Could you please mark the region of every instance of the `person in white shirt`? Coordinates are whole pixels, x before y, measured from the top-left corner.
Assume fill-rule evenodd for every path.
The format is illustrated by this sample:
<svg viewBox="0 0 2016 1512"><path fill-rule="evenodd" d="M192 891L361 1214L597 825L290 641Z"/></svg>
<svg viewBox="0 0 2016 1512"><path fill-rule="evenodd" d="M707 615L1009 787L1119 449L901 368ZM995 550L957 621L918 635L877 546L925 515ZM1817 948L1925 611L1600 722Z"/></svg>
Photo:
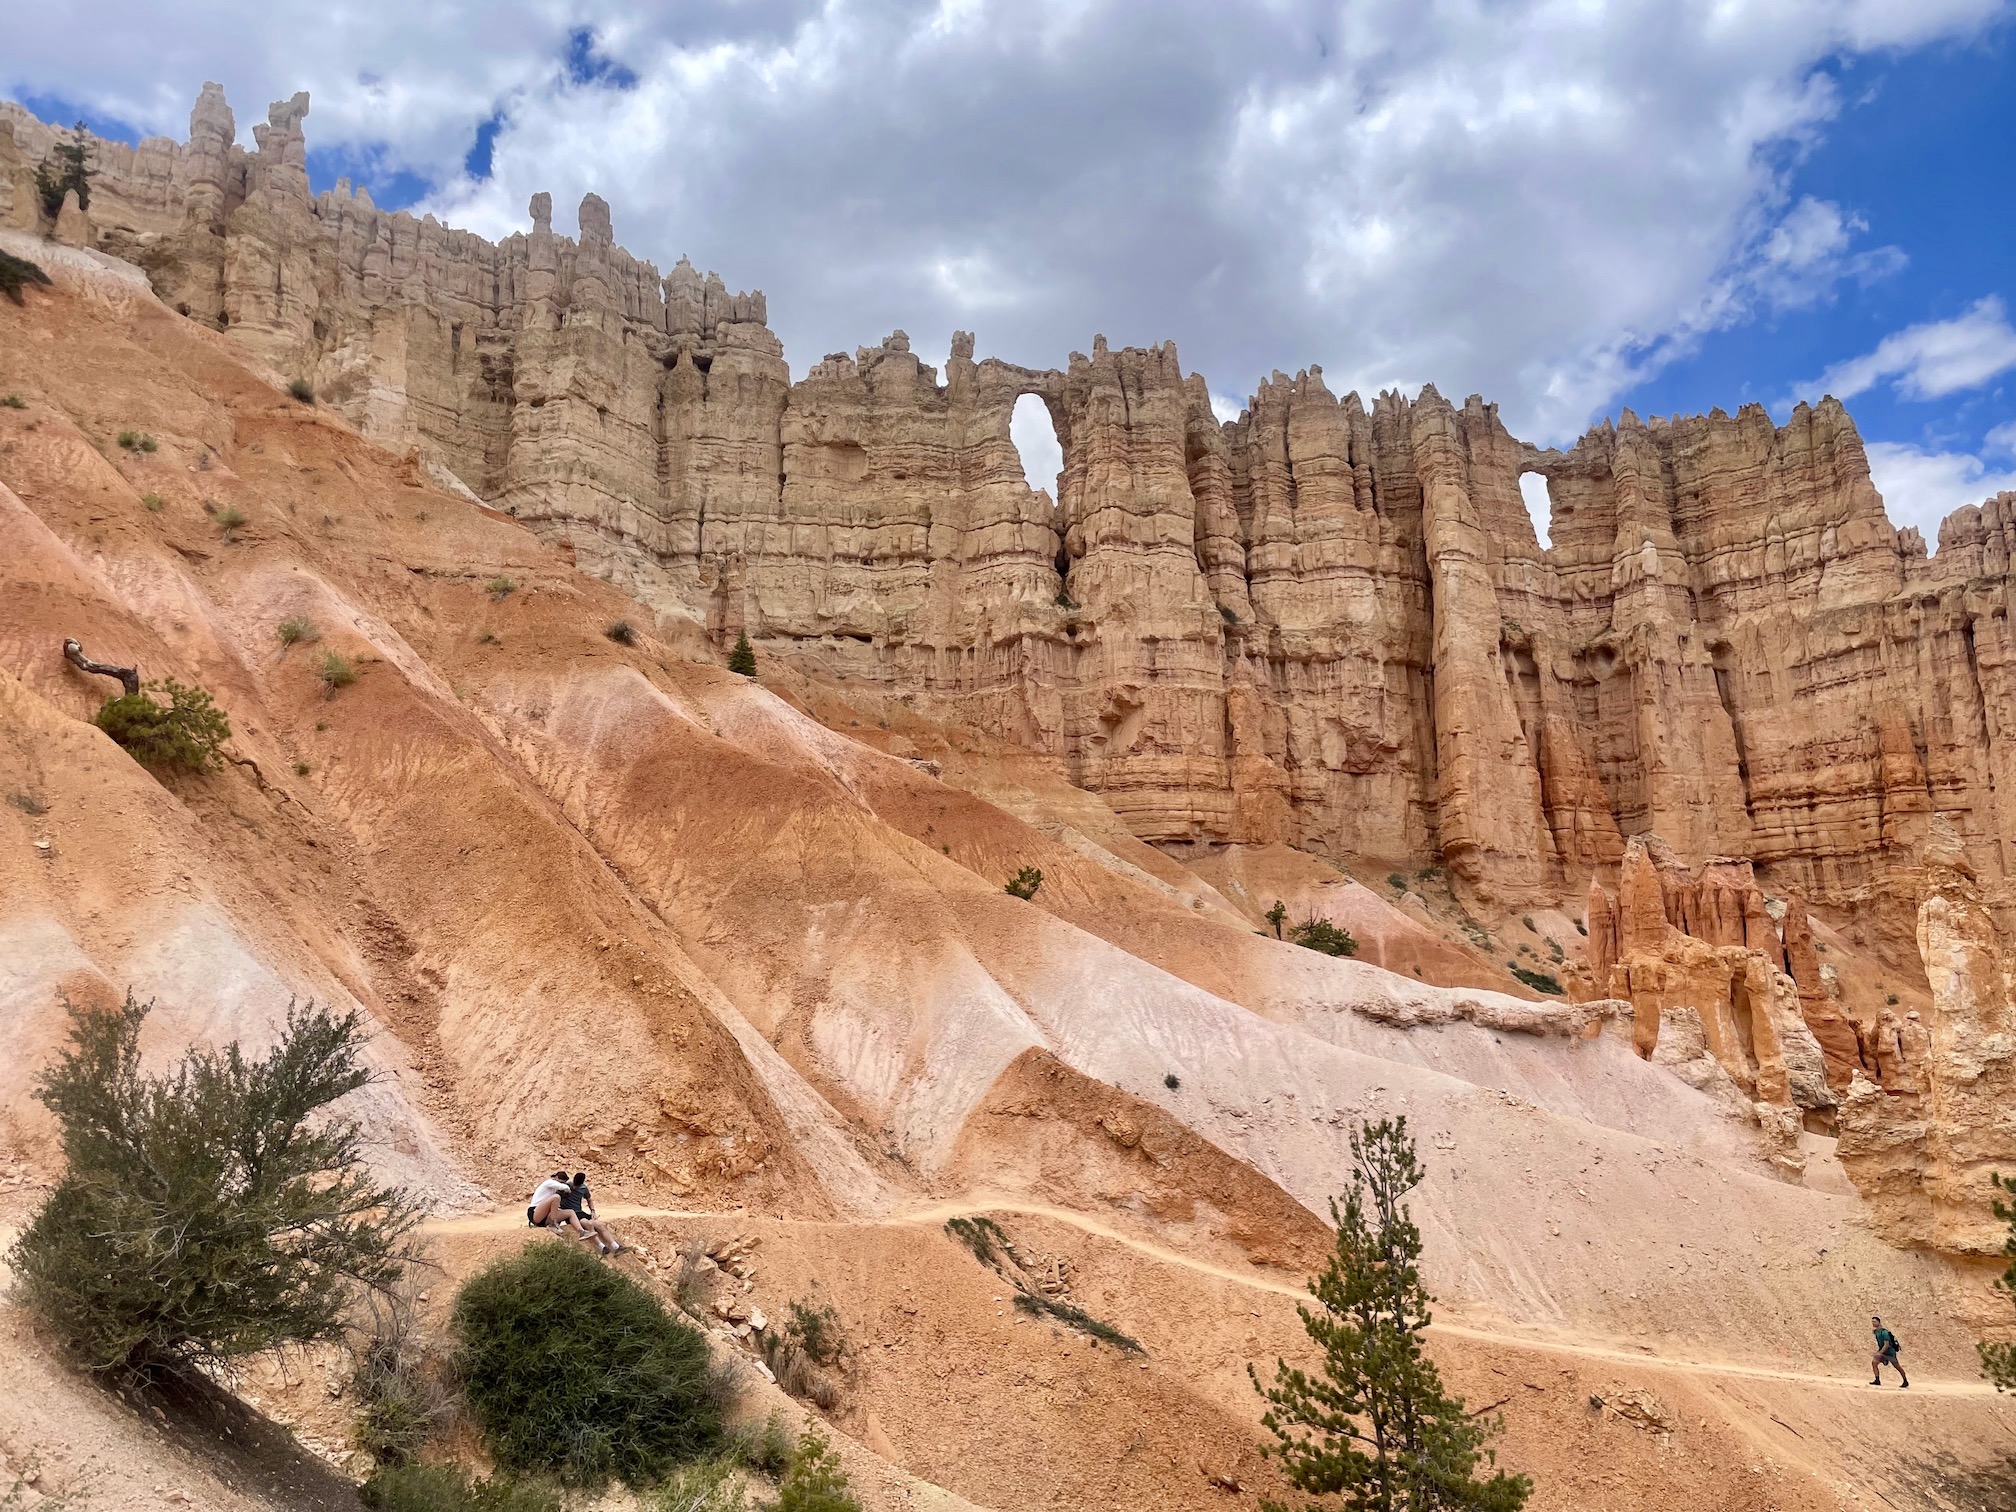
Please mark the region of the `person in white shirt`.
<svg viewBox="0 0 2016 1512"><path fill-rule="evenodd" d="M526 1210L528 1225L541 1228L557 1228L571 1231L575 1237L581 1237L583 1232L578 1215L562 1204L562 1194L571 1194L572 1186L567 1173L562 1169L539 1183Z"/></svg>

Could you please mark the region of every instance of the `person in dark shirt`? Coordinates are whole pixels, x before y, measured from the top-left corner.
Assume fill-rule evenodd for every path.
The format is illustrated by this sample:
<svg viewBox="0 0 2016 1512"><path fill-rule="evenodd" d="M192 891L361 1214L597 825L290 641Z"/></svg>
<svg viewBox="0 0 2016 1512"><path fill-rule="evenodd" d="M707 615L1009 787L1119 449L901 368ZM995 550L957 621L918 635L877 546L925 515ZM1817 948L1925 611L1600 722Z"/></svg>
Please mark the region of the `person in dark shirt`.
<svg viewBox="0 0 2016 1512"><path fill-rule="evenodd" d="M605 1255L620 1254L626 1247L618 1240L609 1224L595 1217L592 1196L587 1184L585 1172L575 1172L569 1189L560 1195L560 1203L572 1215L582 1231L594 1238Z"/></svg>
<svg viewBox="0 0 2016 1512"><path fill-rule="evenodd" d="M1872 1315L1872 1323L1876 1347L1876 1352L1872 1360L1872 1385L1881 1386L1880 1371L1885 1364L1896 1369L1900 1377L1902 1388L1909 1388L1908 1376L1899 1360L1900 1345L1895 1335L1884 1326L1881 1317Z"/></svg>

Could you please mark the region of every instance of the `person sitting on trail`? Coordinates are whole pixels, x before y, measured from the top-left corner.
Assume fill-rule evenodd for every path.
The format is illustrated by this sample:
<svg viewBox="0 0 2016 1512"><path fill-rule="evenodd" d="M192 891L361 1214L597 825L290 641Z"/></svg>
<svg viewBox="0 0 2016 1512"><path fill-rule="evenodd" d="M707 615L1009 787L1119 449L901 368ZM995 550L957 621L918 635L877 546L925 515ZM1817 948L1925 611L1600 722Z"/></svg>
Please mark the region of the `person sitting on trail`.
<svg viewBox="0 0 2016 1512"><path fill-rule="evenodd" d="M567 1173L561 1169L539 1183L526 1210L528 1225L539 1228L551 1228L568 1230L578 1234L582 1232L579 1216L564 1205L562 1198L572 1190Z"/></svg>
<svg viewBox="0 0 2016 1512"><path fill-rule="evenodd" d="M571 1213L583 1232L595 1239L605 1255L613 1255L621 1252L626 1248L617 1239L610 1225L594 1216L592 1197L586 1181L585 1172L575 1172L568 1190L560 1195L561 1206Z"/></svg>
<svg viewBox="0 0 2016 1512"><path fill-rule="evenodd" d="M1880 1317L1872 1315L1873 1330L1877 1348L1872 1361L1872 1385L1881 1386L1881 1368L1886 1365L1896 1369L1900 1377L1902 1388L1909 1388L1908 1376L1899 1360L1900 1345L1895 1335L1884 1326Z"/></svg>

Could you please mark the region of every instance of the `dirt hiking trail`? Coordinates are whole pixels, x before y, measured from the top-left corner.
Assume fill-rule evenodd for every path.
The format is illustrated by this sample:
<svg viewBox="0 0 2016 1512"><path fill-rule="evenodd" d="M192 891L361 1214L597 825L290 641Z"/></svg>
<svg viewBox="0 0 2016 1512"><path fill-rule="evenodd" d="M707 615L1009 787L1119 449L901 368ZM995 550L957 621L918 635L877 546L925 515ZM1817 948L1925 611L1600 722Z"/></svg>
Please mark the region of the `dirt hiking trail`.
<svg viewBox="0 0 2016 1512"><path fill-rule="evenodd" d="M1308 1295L1306 1288L1192 1257L1064 1208L1016 1200L965 1200L940 1202L862 1221L880 1227L936 1227L954 1218L1006 1213L1051 1220L1123 1247L1155 1261L1254 1290L1303 1301ZM1546 1337L1439 1321L1431 1324L1429 1332L1447 1337L1699 1375L1788 1382L1846 1389L1873 1390L1859 1375L1818 1374L1736 1362L1690 1359L1577 1341L1571 1336ZM524 1226L522 1209L469 1214L433 1220L424 1225L425 1232L443 1235L497 1233ZM752 1216L745 1212L658 1208L614 1202L597 1209L605 1219L742 1221ZM1993 1397L1996 1390L1986 1381L1921 1378L1908 1389L1918 1395Z"/></svg>

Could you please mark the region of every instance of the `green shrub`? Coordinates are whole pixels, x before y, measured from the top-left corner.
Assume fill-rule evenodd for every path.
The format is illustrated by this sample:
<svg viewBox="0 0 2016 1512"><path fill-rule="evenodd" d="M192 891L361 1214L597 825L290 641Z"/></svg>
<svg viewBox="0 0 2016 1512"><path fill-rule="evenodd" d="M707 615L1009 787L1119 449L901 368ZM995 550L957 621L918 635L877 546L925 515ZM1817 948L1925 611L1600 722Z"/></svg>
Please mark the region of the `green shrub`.
<svg viewBox="0 0 2016 1512"><path fill-rule="evenodd" d="M604 632L605 636L613 642L627 646L635 645L637 637L635 629L627 619L620 619L607 627Z"/></svg>
<svg viewBox="0 0 2016 1512"><path fill-rule="evenodd" d="M1512 976L1529 987L1546 994L1561 995L1563 990L1557 978L1550 974L1533 971L1513 964L1510 968Z"/></svg>
<svg viewBox="0 0 2016 1512"><path fill-rule="evenodd" d="M1229 626L1236 626L1239 622L1236 612L1228 606L1219 605L1219 611L1224 622Z"/></svg>
<svg viewBox="0 0 2016 1512"><path fill-rule="evenodd" d="M518 586L514 579L501 575L490 580L486 585L486 589L495 599L500 601L512 594Z"/></svg>
<svg viewBox="0 0 2016 1512"><path fill-rule="evenodd" d="M228 537L248 523L248 516L236 506L227 506L216 515L216 523L221 531Z"/></svg>
<svg viewBox="0 0 2016 1512"><path fill-rule="evenodd" d="M1047 1316L1132 1354L1146 1353L1136 1340L1070 1304L1034 1292L1018 1290L1013 1298L1016 1309L1036 1316Z"/></svg>
<svg viewBox="0 0 2016 1512"><path fill-rule="evenodd" d="M309 775L311 771L311 765L304 761L297 761L294 765L293 769L296 775L301 777L305 777Z"/></svg>
<svg viewBox="0 0 2016 1512"><path fill-rule="evenodd" d="M316 675L325 687L325 695L332 697L337 690L352 685L356 680L356 671L353 661L332 650L325 651L317 665Z"/></svg>
<svg viewBox="0 0 2016 1512"><path fill-rule="evenodd" d="M403 1192L378 1185L365 1165L363 1131L328 1109L372 1079L359 1060L365 1036L360 1016L291 1005L278 1043L261 1059L248 1059L234 1041L221 1051L191 1050L164 1076L142 1074L138 1041L147 1011L128 994L122 1009L71 1013L70 1041L40 1079L37 1095L58 1121L67 1172L8 1255L20 1297L92 1371L145 1379L224 1362L249 1353L339 1337L357 1290L389 1288L403 1272L419 1210Z"/></svg>
<svg viewBox="0 0 2016 1512"><path fill-rule="evenodd" d="M1588 929L1586 923L1578 918L1575 922L1578 933L1585 937L1588 935Z"/></svg>
<svg viewBox="0 0 2016 1512"><path fill-rule="evenodd" d="M944 1225L946 1232L967 1247L982 1264L992 1267L996 1265L995 1245L997 1241L1004 1251L1007 1247L1007 1235L992 1219L983 1215L974 1217L954 1217Z"/></svg>
<svg viewBox="0 0 2016 1512"><path fill-rule="evenodd" d="M1401 874L1397 872L1389 874L1386 880L1389 887L1394 891L1404 893L1407 889L1406 878Z"/></svg>
<svg viewBox="0 0 2016 1512"><path fill-rule="evenodd" d="M794 1439L780 1412L773 1410L761 1424L746 1424L732 1432L729 1442L729 1455L750 1469L773 1479L781 1476L788 1470L794 1447Z"/></svg>
<svg viewBox="0 0 2016 1512"><path fill-rule="evenodd" d="M27 402L18 393L10 392L4 395L0 395L0 407L24 411L27 407ZM4 263L0 263L0 280L5 278ZM0 252L0 259L4 259L7 255Z"/></svg>
<svg viewBox="0 0 2016 1512"><path fill-rule="evenodd" d="M77 193L80 208L88 210L91 194L91 181L95 172L90 163L92 149L88 129L80 119L66 137L55 145L37 168L34 177L35 187L45 215L52 220L59 216L67 193L73 190Z"/></svg>
<svg viewBox="0 0 2016 1512"><path fill-rule="evenodd" d="M1530 915L1521 916L1524 927L1530 932L1538 934L1537 927Z"/></svg>
<svg viewBox="0 0 2016 1512"><path fill-rule="evenodd" d="M316 402L316 395L312 384L304 377L295 377L288 385L288 394L299 403L313 406Z"/></svg>
<svg viewBox="0 0 2016 1512"><path fill-rule="evenodd" d="M150 512L161 512L165 506L165 500L157 493L149 492L142 496L141 501L144 507Z"/></svg>
<svg viewBox="0 0 2016 1512"><path fill-rule="evenodd" d="M452 1399L442 1358L418 1325L418 1285L410 1272L389 1292L367 1294L365 1322L351 1334L351 1389L361 1405L353 1431L354 1443L379 1466L394 1467L410 1464L450 1410Z"/></svg>
<svg viewBox="0 0 2016 1512"><path fill-rule="evenodd" d="M44 815L48 812L48 805L32 793L24 791L16 791L10 795L9 802L23 813L37 817Z"/></svg>
<svg viewBox="0 0 2016 1512"><path fill-rule="evenodd" d="M771 1512L859 1512L859 1503L849 1491L849 1481L838 1459L822 1436L813 1431L800 1439Z"/></svg>
<svg viewBox="0 0 2016 1512"><path fill-rule="evenodd" d="M360 1500L373 1512L561 1512L562 1501L553 1489L535 1482L516 1481L506 1476L474 1481L462 1467L449 1465L408 1466L382 1468L359 1488Z"/></svg>
<svg viewBox="0 0 2016 1512"><path fill-rule="evenodd" d="M721 1386L711 1368L702 1334L674 1318L643 1287L571 1243L535 1242L515 1256L497 1262L467 1282L456 1299L453 1324L461 1345L458 1373L472 1415L499 1467L514 1473L550 1473L567 1485L598 1486L615 1477L636 1487L653 1482L679 1463L705 1457L722 1445Z"/></svg>
<svg viewBox="0 0 2016 1512"><path fill-rule="evenodd" d="M744 630L740 635L729 656L727 665L730 672L749 678L757 677L757 665L755 653Z"/></svg>
<svg viewBox="0 0 2016 1512"><path fill-rule="evenodd" d="M1272 928L1277 941L1283 938L1283 927L1287 912L1285 903L1278 898L1264 915Z"/></svg>
<svg viewBox="0 0 2016 1512"><path fill-rule="evenodd" d="M1899 997L1896 993L1891 993L1886 996L1886 1005L1894 1006L1899 1003Z"/></svg>
<svg viewBox="0 0 2016 1512"><path fill-rule="evenodd" d="M311 618L304 616L290 616L280 621L276 627L276 635L283 647L291 647L297 644L312 644L320 640L319 630Z"/></svg>
<svg viewBox="0 0 2016 1512"><path fill-rule="evenodd" d="M1290 942L1333 957L1350 957L1356 954L1358 943L1353 935L1325 919L1312 918L1290 926L1287 937Z"/></svg>
<svg viewBox="0 0 2016 1512"><path fill-rule="evenodd" d="M1023 866L1005 883L1004 892L1023 900L1032 900L1044 880L1042 870L1033 867Z"/></svg>
<svg viewBox="0 0 2016 1512"><path fill-rule="evenodd" d="M837 1314L830 1305L814 1305L798 1299L788 1303L785 1331L815 1363L828 1366L838 1363L847 1346L845 1334Z"/></svg>
<svg viewBox="0 0 2016 1512"><path fill-rule="evenodd" d="M157 443L152 436L142 432L128 429L120 431L117 436L117 443L121 449L146 453L154 453L157 449Z"/></svg>
<svg viewBox="0 0 2016 1512"><path fill-rule="evenodd" d="M701 1460L677 1469L655 1488L646 1502L653 1512L748 1512L747 1489L733 1459L723 1456ZM783 1462L788 1466L790 1447L787 1439Z"/></svg>
<svg viewBox="0 0 2016 1512"><path fill-rule="evenodd" d="M159 769L181 768L201 774L221 765L220 747L232 736L227 716L215 706L208 691L169 678L149 683L146 690L109 699L93 716L93 722L143 765Z"/></svg>

